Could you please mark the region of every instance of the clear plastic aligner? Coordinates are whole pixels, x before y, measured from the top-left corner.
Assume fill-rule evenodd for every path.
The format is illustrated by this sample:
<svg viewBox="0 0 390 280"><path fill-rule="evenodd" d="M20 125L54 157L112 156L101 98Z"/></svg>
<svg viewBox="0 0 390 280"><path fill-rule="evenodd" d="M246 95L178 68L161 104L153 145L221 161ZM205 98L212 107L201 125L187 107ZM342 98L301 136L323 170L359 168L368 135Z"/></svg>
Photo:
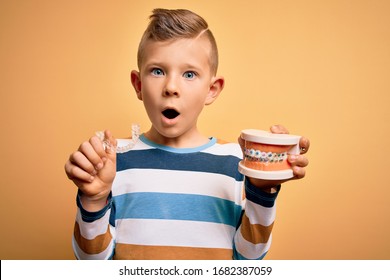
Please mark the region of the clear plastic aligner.
<svg viewBox="0 0 390 280"><path fill-rule="evenodd" d="M103 147L105 150L110 149L111 151L115 151L118 153L123 153L128 151L132 149L138 140L139 139L140 131L140 125L138 124L132 124L132 130L131 128L132 133L132 137L128 144L124 146L117 146L116 150L114 150L114 148L111 144L104 136L104 132L100 131L96 132L96 136L102 141Z"/></svg>
<svg viewBox="0 0 390 280"><path fill-rule="evenodd" d="M124 146L119 146L118 144L116 151L118 153L123 153L128 151L132 149L138 140L139 139L140 131L140 125L138 124L132 124L132 137L128 144Z"/></svg>
<svg viewBox="0 0 390 280"><path fill-rule="evenodd" d="M138 141L140 133L140 125L138 124L132 124L132 139L135 144Z"/></svg>
<svg viewBox="0 0 390 280"><path fill-rule="evenodd" d="M96 135L102 142L104 150L110 149L113 153L114 152L114 148L111 144L107 139L105 139L104 133L103 131L99 131L95 133Z"/></svg>

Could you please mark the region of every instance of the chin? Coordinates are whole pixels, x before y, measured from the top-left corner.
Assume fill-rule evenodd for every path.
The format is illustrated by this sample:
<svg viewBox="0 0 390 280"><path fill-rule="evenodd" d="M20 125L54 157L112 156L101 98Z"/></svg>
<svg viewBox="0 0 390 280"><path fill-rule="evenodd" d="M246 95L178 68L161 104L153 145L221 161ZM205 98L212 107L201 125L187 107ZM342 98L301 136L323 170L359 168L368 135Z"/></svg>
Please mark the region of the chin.
<svg viewBox="0 0 390 280"><path fill-rule="evenodd" d="M169 139L173 139L181 137L183 134L183 132L179 129L176 127L171 126L169 127L164 126L158 127L154 126L155 133L159 134L155 136Z"/></svg>

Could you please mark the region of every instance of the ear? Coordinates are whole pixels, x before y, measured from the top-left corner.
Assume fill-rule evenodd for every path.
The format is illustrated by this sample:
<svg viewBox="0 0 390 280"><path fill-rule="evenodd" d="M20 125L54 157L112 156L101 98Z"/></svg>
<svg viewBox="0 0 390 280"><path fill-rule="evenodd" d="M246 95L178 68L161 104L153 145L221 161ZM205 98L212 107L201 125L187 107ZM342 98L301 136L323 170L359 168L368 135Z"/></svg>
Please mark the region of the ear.
<svg viewBox="0 0 390 280"><path fill-rule="evenodd" d="M205 101L205 105L209 105L213 103L217 98L223 89L224 87L225 82L223 77L221 76L217 77L213 77L209 90L209 92L207 96Z"/></svg>
<svg viewBox="0 0 390 280"><path fill-rule="evenodd" d="M134 70L131 73L131 82L136 92L137 96L139 100L142 100L141 88L141 82L140 73L138 71Z"/></svg>

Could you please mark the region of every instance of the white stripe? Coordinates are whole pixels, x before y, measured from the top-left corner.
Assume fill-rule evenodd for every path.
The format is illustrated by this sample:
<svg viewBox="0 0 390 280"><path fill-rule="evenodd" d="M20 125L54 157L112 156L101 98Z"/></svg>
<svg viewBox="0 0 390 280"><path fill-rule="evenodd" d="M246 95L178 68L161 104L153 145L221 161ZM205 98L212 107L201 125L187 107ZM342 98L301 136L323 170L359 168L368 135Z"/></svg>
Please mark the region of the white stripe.
<svg viewBox="0 0 390 280"><path fill-rule="evenodd" d="M139 140L135 143L134 147L130 150L141 150L154 149L154 148L144 143L140 140ZM133 141L130 139L117 139L117 146L119 147L123 147L127 145Z"/></svg>
<svg viewBox="0 0 390 280"><path fill-rule="evenodd" d="M104 251L98 254L88 254L82 251L73 237L72 242L73 250L77 259L82 260L102 260L110 258L113 252L114 246L114 242L112 239L109 245Z"/></svg>
<svg viewBox="0 0 390 280"><path fill-rule="evenodd" d="M272 224L274 222L276 214L276 206L275 204L272 208L268 208L255 203L251 201L247 200L246 203L245 208L246 216L248 217L251 224L259 224L264 226L268 226Z"/></svg>
<svg viewBox="0 0 390 280"><path fill-rule="evenodd" d="M244 156L240 147L237 143L233 143L221 144L217 143L211 147L204 150L202 152L211 154L216 155L232 155L237 157L241 159Z"/></svg>
<svg viewBox="0 0 390 280"><path fill-rule="evenodd" d="M204 247L207 248L224 248L231 249L233 237L235 232L235 228L227 225L214 223L190 221L172 220L134 219L125 219L117 221L116 229L117 233L117 243L145 245L166 246Z"/></svg>
<svg viewBox="0 0 390 280"><path fill-rule="evenodd" d="M242 158L243 154L241 149L239 145L236 143L228 143L222 144L217 142L217 143L199 152L206 153L216 155L224 155L235 156L239 158ZM156 149L156 148L148 145L140 140L138 140L132 150L139 150ZM131 140L129 139L117 139L117 143L119 147L121 147L125 146L131 142Z"/></svg>
<svg viewBox="0 0 390 280"><path fill-rule="evenodd" d="M240 205L242 198L242 182L237 182L234 178L219 174L188 171L184 171L149 169L130 169L117 172L112 191L114 196L135 192L154 192L204 195L221 198L232 201ZM234 189L227 189L227 186L233 186Z"/></svg>
<svg viewBox="0 0 390 280"><path fill-rule="evenodd" d="M152 147L139 140L134 147L134 150L143 150L156 149Z"/></svg>
<svg viewBox="0 0 390 280"><path fill-rule="evenodd" d="M241 234L241 230L239 229L234 239L235 240L236 248L239 254L248 259L256 259L260 257L262 255L269 250L272 240L272 236L271 234L267 243L262 243L254 244L246 240Z"/></svg>
<svg viewBox="0 0 390 280"><path fill-rule="evenodd" d="M108 210L102 218L92 222L91 223L85 222L82 219L80 209L78 208L76 216L76 221L78 222L80 230L81 236L85 238L90 240L93 239L97 236L106 233L108 225L109 225L109 219L111 211L111 209Z"/></svg>

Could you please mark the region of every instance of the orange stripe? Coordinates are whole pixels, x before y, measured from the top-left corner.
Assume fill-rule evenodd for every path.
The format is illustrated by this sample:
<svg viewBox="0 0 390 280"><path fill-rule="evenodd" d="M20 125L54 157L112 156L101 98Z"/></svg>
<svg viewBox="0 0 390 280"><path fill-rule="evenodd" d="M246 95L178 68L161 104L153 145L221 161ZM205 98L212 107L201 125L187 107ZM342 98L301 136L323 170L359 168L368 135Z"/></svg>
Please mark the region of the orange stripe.
<svg viewBox="0 0 390 280"><path fill-rule="evenodd" d="M97 254L102 252L107 248L110 243L112 239L112 236L109 230L109 225L106 232L106 233L97 236L93 239L89 240L82 236L80 230L79 225L76 221L74 229L74 236L76 241L78 245L82 251L88 254Z"/></svg>
<svg viewBox="0 0 390 280"><path fill-rule="evenodd" d="M141 245L123 244L119 243L116 244L115 253L114 259L118 259L159 260L219 260L223 260L232 259L232 249L200 248L190 247L168 246L149 246Z"/></svg>
<svg viewBox="0 0 390 280"><path fill-rule="evenodd" d="M244 238L245 239L250 242L254 244L263 243L267 243L271 234L273 226L274 223L268 226L264 226L260 224L250 224L249 218L244 213L242 220L241 229L241 233Z"/></svg>

